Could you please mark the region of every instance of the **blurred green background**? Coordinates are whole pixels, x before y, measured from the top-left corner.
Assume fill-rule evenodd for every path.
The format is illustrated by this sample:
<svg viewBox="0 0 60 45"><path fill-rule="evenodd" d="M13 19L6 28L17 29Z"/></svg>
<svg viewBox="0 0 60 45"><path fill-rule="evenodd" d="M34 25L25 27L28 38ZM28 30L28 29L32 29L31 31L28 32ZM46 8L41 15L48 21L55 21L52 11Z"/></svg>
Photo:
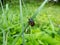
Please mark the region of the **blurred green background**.
<svg viewBox="0 0 60 45"><path fill-rule="evenodd" d="M47 2L43 8L34 19L35 25L33 27L29 25L29 27L27 27L23 33L25 34L22 36L23 35L19 36L19 34L24 30L20 29L22 28L22 24L23 26L24 29L25 25L29 24L27 23L29 18L33 16L35 12L38 8L43 2L45 0L22 0L22 7L21 9L19 0L3 0L3 6L2 4L1 6L2 3L0 3L0 41L0 45L60 45L60 2L58 2L60 1L56 2L54 0ZM21 11L20 13L21 10L22 9L22 13L23 17L21 17L21 13L20 15ZM22 18L23 18L23 20L21 24L21 22Z"/></svg>

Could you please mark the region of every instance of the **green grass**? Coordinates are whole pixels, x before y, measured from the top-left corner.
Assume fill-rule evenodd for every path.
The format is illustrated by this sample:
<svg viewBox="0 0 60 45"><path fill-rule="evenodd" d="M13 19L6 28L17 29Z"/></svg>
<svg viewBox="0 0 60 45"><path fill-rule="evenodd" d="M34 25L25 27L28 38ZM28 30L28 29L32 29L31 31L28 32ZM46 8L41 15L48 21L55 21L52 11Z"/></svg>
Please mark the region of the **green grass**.
<svg viewBox="0 0 60 45"><path fill-rule="evenodd" d="M52 26L53 24L54 30L55 31L56 31L60 30L60 26L59 28L60 22L60 14L59 16L60 12L60 6L58 5L46 4L45 6L41 11L36 17L35 19L34 17L35 25L34 27L29 26L29 28L25 29L31 32L25 32L24 35L25 41L25 45L60 45L60 35L58 34L56 33L58 32L53 32ZM21 25L22 27L21 23L20 19L21 20L20 16L20 12L19 5L12 5L7 8L9 9L7 12L5 7L4 9L4 14L6 17L6 21L5 19L6 23L3 22L3 21L5 18L3 20L2 15L2 11L0 7L1 12L0 10L0 17L1 17L0 21L1 19L0 24L0 30L3 29L5 32L4 33L7 33L3 35L6 37L2 38L4 37L2 36L3 32L1 31L0 32L0 38L1 42L0 40L0 45L2 45L3 41L2 43L3 38L5 40L4 41L8 40L7 41L7 45L11 45L11 44L18 35L19 34L20 34L22 30L21 29ZM37 3L26 3L24 7L23 5L23 11L22 9L23 13L23 20L24 26L28 24L26 23L31 16L33 16L34 13L39 6L40 3L36 4ZM15 45L19 45L22 44L22 36L20 37L19 38L16 43ZM52 32L55 33L55 38L52 38ZM48 17L49 15L50 19L49 21ZM52 25L50 22L51 19ZM6 39L6 40L5 39L4 38L7 38Z"/></svg>

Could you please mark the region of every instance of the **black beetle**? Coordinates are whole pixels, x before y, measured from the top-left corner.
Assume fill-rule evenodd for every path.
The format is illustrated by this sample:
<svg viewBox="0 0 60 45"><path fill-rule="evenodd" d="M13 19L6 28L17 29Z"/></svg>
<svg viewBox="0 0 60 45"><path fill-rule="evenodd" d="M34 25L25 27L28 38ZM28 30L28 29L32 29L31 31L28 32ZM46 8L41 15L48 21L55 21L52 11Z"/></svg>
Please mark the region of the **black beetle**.
<svg viewBox="0 0 60 45"><path fill-rule="evenodd" d="M35 24L34 20L31 18L30 18L28 22L29 25L34 26Z"/></svg>

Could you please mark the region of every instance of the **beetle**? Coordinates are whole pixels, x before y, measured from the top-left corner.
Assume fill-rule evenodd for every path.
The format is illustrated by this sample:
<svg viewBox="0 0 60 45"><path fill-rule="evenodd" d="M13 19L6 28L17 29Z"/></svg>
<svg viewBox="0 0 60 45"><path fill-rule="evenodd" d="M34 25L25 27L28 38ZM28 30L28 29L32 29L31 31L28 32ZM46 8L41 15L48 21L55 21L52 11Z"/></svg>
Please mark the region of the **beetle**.
<svg viewBox="0 0 60 45"><path fill-rule="evenodd" d="M28 22L29 25L34 26L35 24L34 20L31 18L30 18Z"/></svg>

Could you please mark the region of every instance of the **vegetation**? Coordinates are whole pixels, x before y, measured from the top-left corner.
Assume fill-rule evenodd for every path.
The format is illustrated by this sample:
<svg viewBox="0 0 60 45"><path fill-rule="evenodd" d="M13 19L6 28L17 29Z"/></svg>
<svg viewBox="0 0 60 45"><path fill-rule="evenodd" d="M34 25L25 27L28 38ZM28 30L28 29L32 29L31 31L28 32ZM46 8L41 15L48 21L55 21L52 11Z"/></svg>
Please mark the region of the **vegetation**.
<svg viewBox="0 0 60 45"><path fill-rule="evenodd" d="M0 13L0 45L60 45L60 18L59 20L60 16L59 13L60 15L60 8L59 4L55 4L51 2L52 3L48 3L43 7L44 8L40 10L42 11L36 11L40 13L37 13L35 12L42 3L44 1L40 0L42 1L37 0L39 1L29 1L31 2L27 1L22 1L22 6L20 1L20 4L19 1L17 1L13 0L10 4L9 0L4 6L3 8L1 5L0 10L1 10ZM37 14L35 18L33 18L33 19L35 23L35 25L34 26L30 26L29 24L29 26L25 28L26 25L28 25L28 20L35 14Z"/></svg>

